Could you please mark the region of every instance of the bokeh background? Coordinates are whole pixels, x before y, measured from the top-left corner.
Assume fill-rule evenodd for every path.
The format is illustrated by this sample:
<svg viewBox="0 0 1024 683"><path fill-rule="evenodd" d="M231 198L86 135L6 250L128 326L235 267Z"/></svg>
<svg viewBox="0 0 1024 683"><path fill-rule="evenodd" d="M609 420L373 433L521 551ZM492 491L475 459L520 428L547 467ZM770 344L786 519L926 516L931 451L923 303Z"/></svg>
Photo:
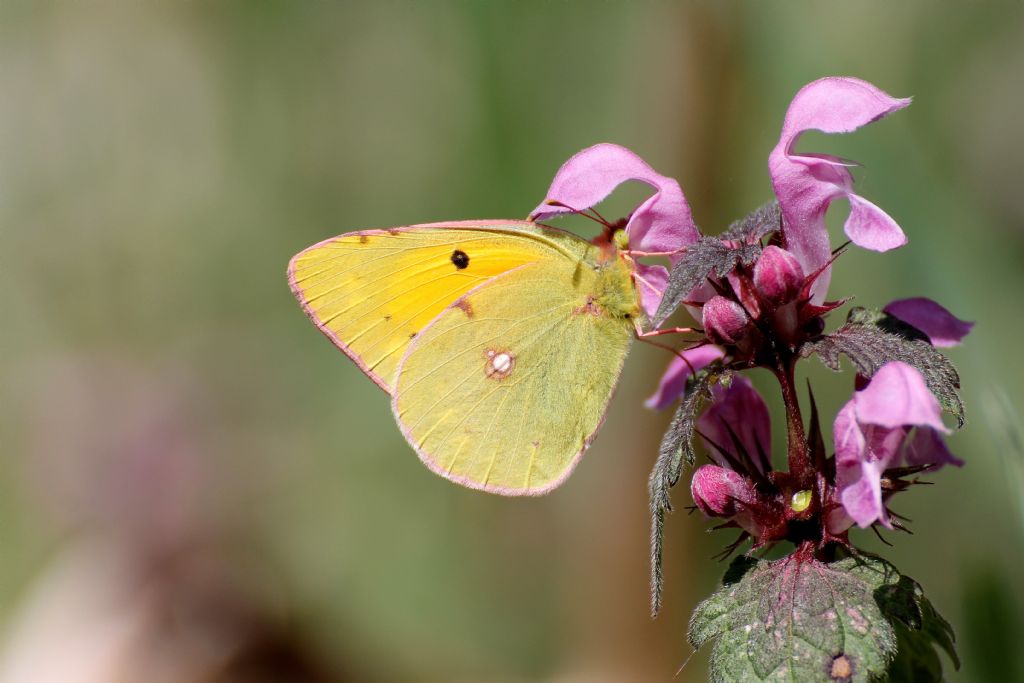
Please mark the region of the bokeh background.
<svg viewBox="0 0 1024 683"><path fill-rule="evenodd" d="M682 512L668 519L666 606L658 620L648 618L646 478L668 417L641 407L669 357L655 347L635 346L605 428L569 483L544 499L502 499L462 489L433 476L419 463L394 426L386 397L304 319L283 278L288 257L313 242L352 229L448 219L525 216L543 196L553 173L567 156L600 140L625 144L683 185L700 226L712 234L771 196L766 164L790 98L802 84L824 75L856 75L915 102L910 108L850 136L807 135L803 147L857 159L860 192L894 216L910 236L909 247L883 255L853 249L837 266L831 291L874 306L905 296L929 295L978 325L965 346L950 351L963 376L970 423L950 441L967 466L938 474L898 503L915 531L886 552L904 572L916 578L957 629L964 666L950 681L1023 681L1024 446L1021 439L1024 392L1024 195L1019 168L1024 158L1024 4L903 2L426 2L0 3L0 504L0 682L229 681L644 682L705 679L706 654L691 655L684 638L689 612L715 586L725 566L709 558L733 538ZM826 416L848 396L851 378L806 364ZM611 200L610 214L625 212L643 191L632 187ZM869 531L855 537L867 549L883 548ZM833 210L837 238L845 207Z"/></svg>

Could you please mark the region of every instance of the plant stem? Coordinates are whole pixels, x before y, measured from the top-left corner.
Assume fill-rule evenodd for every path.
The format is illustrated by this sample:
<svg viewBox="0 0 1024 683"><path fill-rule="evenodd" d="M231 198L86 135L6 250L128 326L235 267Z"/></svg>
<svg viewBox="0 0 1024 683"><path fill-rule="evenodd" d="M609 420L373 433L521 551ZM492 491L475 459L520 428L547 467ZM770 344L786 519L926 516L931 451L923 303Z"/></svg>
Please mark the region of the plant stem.
<svg viewBox="0 0 1024 683"><path fill-rule="evenodd" d="M813 470L810 460L799 401L795 386L795 374L796 356L786 350L778 353L775 373L780 383L787 416L788 450L788 465L790 474L803 485L809 485L813 479Z"/></svg>

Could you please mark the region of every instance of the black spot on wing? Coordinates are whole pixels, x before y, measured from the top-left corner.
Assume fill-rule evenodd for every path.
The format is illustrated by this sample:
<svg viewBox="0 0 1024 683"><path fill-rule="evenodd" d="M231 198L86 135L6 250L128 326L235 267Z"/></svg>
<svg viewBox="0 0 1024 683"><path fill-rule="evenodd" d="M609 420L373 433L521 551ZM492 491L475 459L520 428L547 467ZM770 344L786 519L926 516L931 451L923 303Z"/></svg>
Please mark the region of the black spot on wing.
<svg viewBox="0 0 1024 683"><path fill-rule="evenodd" d="M470 260L468 255L463 251L457 248L452 254L450 258L451 262L460 270L467 268Z"/></svg>

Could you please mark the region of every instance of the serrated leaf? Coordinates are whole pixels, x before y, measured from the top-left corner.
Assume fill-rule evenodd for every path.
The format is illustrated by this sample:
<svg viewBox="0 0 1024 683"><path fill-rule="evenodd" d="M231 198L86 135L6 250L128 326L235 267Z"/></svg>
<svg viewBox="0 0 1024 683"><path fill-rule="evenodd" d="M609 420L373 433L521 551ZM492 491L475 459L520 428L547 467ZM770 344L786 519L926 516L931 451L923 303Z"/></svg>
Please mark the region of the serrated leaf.
<svg viewBox="0 0 1024 683"><path fill-rule="evenodd" d="M866 682L882 676L896 652L897 634L875 600L876 590L898 583L901 576L891 564L872 556L850 557L828 564L793 556L748 567L740 579L722 588L698 606L690 620L689 641L695 649L715 638L711 656L711 680L725 682L797 681L806 682Z"/></svg>
<svg viewBox="0 0 1024 683"><path fill-rule="evenodd" d="M681 305L695 288L704 283L709 276L714 275L722 279L739 264L750 265L756 261L761 252L761 244L743 244L733 247L714 237L705 236L690 246L671 270L666 288L657 311L652 320L653 327L657 329Z"/></svg>
<svg viewBox="0 0 1024 683"><path fill-rule="evenodd" d="M661 604L662 574L662 549L665 514L671 510L670 491L677 483L681 475L683 463L692 465L695 458L692 442L697 416L702 406L711 396L711 387L714 382L723 380L721 364L716 363L705 368L687 381L685 393L663 438L658 457L649 479L651 523L651 607L653 615L657 615Z"/></svg>
<svg viewBox="0 0 1024 683"><path fill-rule="evenodd" d="M720 235L720 239L738 241L750 244L758 241L772 232L781 230L782 214L777 200L773 200L760 207L743 218L732 223L727 230Z"/></svg>
<svg viewBox="0 0 1024 683"><path fill-rule="evenodd" d="M914 367L922 373L929 388L935 395L943 408L957 418L958 426L962 427L965 421L963 402L959 396L960 378L953 364L927 341L927 337L913 327L882 312L857 307L851 310L846 323L836 331L813 340L802 347L801 356L818 355L824 364L836 372L840 369L839 354L846 355L860 374L870 378L881 366L890 361L901 361Z"/></svg>
<svg viewBox="0 0 1024 683"><path fill-rule="evenodd" d="M876 599L883 613L894 627L898 643L897 655L888 668L888 682L893 683L926 683L942 681L942 663L936 648L943 648L958 670L961 665L954 645L955 637L951 626L934 608L930 601L925 597L919 584L905 575L895 584L876 589Z"/></svg>

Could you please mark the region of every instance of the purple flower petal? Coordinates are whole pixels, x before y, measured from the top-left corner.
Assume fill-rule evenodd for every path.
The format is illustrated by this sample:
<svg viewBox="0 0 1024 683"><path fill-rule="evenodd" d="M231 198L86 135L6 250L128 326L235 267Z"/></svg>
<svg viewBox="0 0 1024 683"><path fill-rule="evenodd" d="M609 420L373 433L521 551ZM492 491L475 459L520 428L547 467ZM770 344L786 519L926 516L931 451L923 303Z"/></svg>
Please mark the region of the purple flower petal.
<svg viewBox="0 0 1024 683"><path fill-rule="evenodd" d="M850 212L843 229L853 243L867 249L882 252L897 248L907 243L907 238L897 223L884 211L869 201L851 192L847 194L850 205Z"/></svg>
<svg viewBox="0 0 1024 683"><path fill-rule="evenodd" d="M965 463L950 452L945 442L941 434L935 430L927 427L919 427L908 443L905 453L905 458L908 465L923 465L932 464L937 469L948 464L960 467Z"/></svg>
<svg viewBox="0 0 1024 683"><path fill-rule="evenodd" d="M875 460L869 450L869 440L856 420L854 400L850 400L837 414L833 427L835 449L836 483L840 493L840 500L848 515L863 528L886 517L881 494L881 472L888 462ZM836 520L837 526L841 520Z"/></svg>
<svg viewBox="0 0 1024 683"><path fill-rule="evenodd" d="M840 484L840 500L850 517L862 528L868 527L877 521L889 527L888 517L881 498L881 473L876 463L861 463L859 467L854 480ZM840 477L837 471L837 483Z"/></svg>
<svg viewBox="0 0 1024 683"><path fill-rule="evenodd" d="M648 315L653 317L657 311L668 281L669 272L664 266L635 263L635 282L640 295L641 306Z"/></svg>
<svg viewBox="0 0 1024 683"><path fill-rule="evenodd" d="M833 426L833 436L835 447L835 459L837 468L846 467L860 462L866 451L866 439L856 419L854 402L851 400L844 405L837 414Z"/></svg>
<svg viewBox="0 0 1024 683"><path fill-rule="evenodd" d="M747 378L736 375L728 388L714 387L714 403L698 418L697 429L702 435L706 446L715 461L724 464L724 459L714 444L726 449L728 453L735 454L736 448L733 435L761 473L770 471L771 425L769 411L763 399Z"/></svg>
<svg viewBox="0 0 1024 683"><path fill-rule="evenodd" d="M975 323L960 320L939 304L928 298L919 297L894 301L885 307L884 311L916 328L928 336L935 347L949 347L957 345L972 329Z"/></svg>
<svg viewBox="0 0 1024 683"><path fill-rule="evenodd" d="M829 205L837 197L847 196L851 201L851 212L845 227L846 233L856 245L882 252L901 245L907 241L898 225L882 211L852 192L853 179L846 167L848 162L824 155L796 154L793 149L800 135L806 130L815 129L827 133L847 133L909 105L910 99L895 99L867 82L853 78L831 77L812 82L799 91L789 106L778 144L769 156L769 170L785 221L786 248L796 256L807 273L812 273L828 261L831 249L824 218ZM818 279L813 288L814 302L824 300L830 276L826 271Z"/></svg>
<svg viewBox="0 0 1024 683"><path fill-rule="evenodd" d="M876 425L881 427L894 428L906 426L927 426L944 433L951 431L942 423L941 409L937 400L928 388L921 373L910 365L895 360L884 365L875 373L867 387L856 393L853 400L857 422L862 425Z"/></svg>
<svg viewBox="0 0 1024 683"><path fill-rule="evenodd" d="M619 145L602 143L583 150L569 159L558 171L549 189L545 200L531 214L532 220L542 220L558 215L588 209L603 200L621 183L631 180L644 182L656 190L655 194L643 202L633 213L626 227L631 248L643 251L658 252L672 252L697 241L699 233L693 221L690 208L677 181L657 173L635 153ZM553 206L552 201L572 207Z"/></svg>
<svg viewBox="0 0 1024 683"><path fill-rule="evenodd" d="M692 349L680 351L683 358L675 356L661 378L656 392L646 400L645 405L650 408L661 410L670 405L684 394L686 381L691 373L691 366L694 371L698 371L724 355L724 351L719 347L710 345L706 345Z"/></svg>

